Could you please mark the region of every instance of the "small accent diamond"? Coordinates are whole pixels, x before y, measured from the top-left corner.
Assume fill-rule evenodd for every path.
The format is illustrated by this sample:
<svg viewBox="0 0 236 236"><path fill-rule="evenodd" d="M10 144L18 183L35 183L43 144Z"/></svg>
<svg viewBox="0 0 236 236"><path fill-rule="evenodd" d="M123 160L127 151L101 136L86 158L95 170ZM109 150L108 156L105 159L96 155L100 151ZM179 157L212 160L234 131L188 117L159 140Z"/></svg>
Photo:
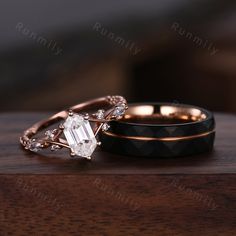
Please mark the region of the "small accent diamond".
<svg viewBox="0 0 236 236"><path fill-rule="evenodd" d="M99 110L95 113L95 115L97 118L98 119L104 119L105 113L105 111L101 109Z"/></svg>
<svg viewBox="0 0 236 236"><path fill-rule="evenodd" d="M104 123L102 127L102 131L106 131L111 127L106 123Z"/></svg>
<svg viewBox="0 0 236 236"><path fill-rule="evenodd" d="M57 129L53 129L55 130L47 130L45 133L45 134L47 138L52 140L54 138L55 134L57 131Z"/></svg>
<svg viewBox="0 0 236 236"><path fill-rule="evenodd" d="M25 148L30 150L31 151L36 152L40 150L42 146L41 143L37 142L35 139L32 139L28 140L26 145Z"/></svg>
<svg viewBox="0 0 236 236"><path fill-rule="evenodd" d="M126 109L126 105L122 103L118 105L117 105L113 113L114 116L118 117L124 115Z"/></svg>
<svg viewBox="0 0 236 236"><path fill-rule="evenodd" d="M52 145L51 147L51 151L56 151L61 148L60 147L59 145Z"/></svg>

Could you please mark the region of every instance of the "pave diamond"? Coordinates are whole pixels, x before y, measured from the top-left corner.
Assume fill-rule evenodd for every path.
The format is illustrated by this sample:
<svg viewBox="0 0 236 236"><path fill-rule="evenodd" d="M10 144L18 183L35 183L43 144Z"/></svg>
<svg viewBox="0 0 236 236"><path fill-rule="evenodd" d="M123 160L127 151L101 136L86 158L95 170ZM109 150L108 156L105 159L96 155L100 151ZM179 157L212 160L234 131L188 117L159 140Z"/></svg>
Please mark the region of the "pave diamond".
<svg viewBox="0 0 236 236"><path fill-rule="evenodd" d="M75 155L83 157L88 158L91 156L95 149L97 145L97 141L94 134L90 124L89 121L84 119L84 117L78 114L73 114L72 116L68 116L64 124L64 134L71 149L72 153L76 154Z"/></svg>

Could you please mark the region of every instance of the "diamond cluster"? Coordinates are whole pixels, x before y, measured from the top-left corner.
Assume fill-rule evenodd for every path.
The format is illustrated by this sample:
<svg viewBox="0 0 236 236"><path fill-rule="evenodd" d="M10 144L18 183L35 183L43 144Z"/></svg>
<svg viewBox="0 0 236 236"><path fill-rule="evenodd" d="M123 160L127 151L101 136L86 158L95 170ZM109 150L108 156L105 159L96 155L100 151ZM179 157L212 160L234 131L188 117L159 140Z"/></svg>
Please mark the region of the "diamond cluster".
<svg viewBox="0 0 236 236"><path fill-rule="evenodd" d="M39 151L42 147L42 144L35 139L30 139L26 142L25 147L25 148L31 151L35 152Z"/></svg>

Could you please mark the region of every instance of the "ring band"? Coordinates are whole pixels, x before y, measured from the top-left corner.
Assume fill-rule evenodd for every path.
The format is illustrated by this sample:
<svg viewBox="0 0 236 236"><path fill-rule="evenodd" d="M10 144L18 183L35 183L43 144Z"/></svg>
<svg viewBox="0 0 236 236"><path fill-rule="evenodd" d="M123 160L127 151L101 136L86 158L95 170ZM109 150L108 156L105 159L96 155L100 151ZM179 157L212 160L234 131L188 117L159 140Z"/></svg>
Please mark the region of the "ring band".
<svg viewBox="0 0 236 236"><path fill-rule="evenodd" d="M109 122L110 128L109 130L101 134L101 139L103 143L103 149L107 151L123 155L142 156L172 157L179 156L190 155L210 151L213 146L215 134L215 121L212 113L202 108L183 104L176 105L165 103L155 103L151 104L129 104L129 108L122 120Z"/></svg>
<svg viewBox="0 0 236 236"><path fill-rule="evenodd" d="M100 130L104 131L108 129L108 121L121 119L127 108L127 101L121 96L107 96L85 102L72 107L67 110L62 111L46 119L35 124L24 132L22 137L20 137L20 142L26 150L36 152L42 149L51 147L51 151L55 151L62 148L69 148L71 156L78 156L90 159L97 145L101 143L97 141L96 137ZM40 132L51 125L54 125L60 121L64 121L58 127L52 130L47 130L44 136L36 137ZM99 108L96 113L87 113L93 111ZM61 138L64 133L65 139ZM89 124L93 121L93 125Z"/></svg>

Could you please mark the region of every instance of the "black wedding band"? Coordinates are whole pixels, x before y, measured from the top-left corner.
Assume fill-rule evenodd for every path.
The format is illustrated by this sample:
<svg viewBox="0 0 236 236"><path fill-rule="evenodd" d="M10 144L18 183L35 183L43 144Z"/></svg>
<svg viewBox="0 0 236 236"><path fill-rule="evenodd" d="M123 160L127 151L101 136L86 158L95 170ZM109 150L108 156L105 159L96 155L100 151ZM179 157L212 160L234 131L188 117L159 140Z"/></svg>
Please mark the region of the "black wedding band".
<svg viewBox="0 0 236 236"><path fill-rule="evenodd" d="M110 130L102 133L100 138L103 143L103 149L107 151L123 155L141 156L160 157L171 157L191 155L211 151L213 147L215 134L215 121L212 113L202 108L183 104L179 104L175 105L167 103L155 103L151 104L130 104L125 116L122 120L110 122Z"/></svg>

